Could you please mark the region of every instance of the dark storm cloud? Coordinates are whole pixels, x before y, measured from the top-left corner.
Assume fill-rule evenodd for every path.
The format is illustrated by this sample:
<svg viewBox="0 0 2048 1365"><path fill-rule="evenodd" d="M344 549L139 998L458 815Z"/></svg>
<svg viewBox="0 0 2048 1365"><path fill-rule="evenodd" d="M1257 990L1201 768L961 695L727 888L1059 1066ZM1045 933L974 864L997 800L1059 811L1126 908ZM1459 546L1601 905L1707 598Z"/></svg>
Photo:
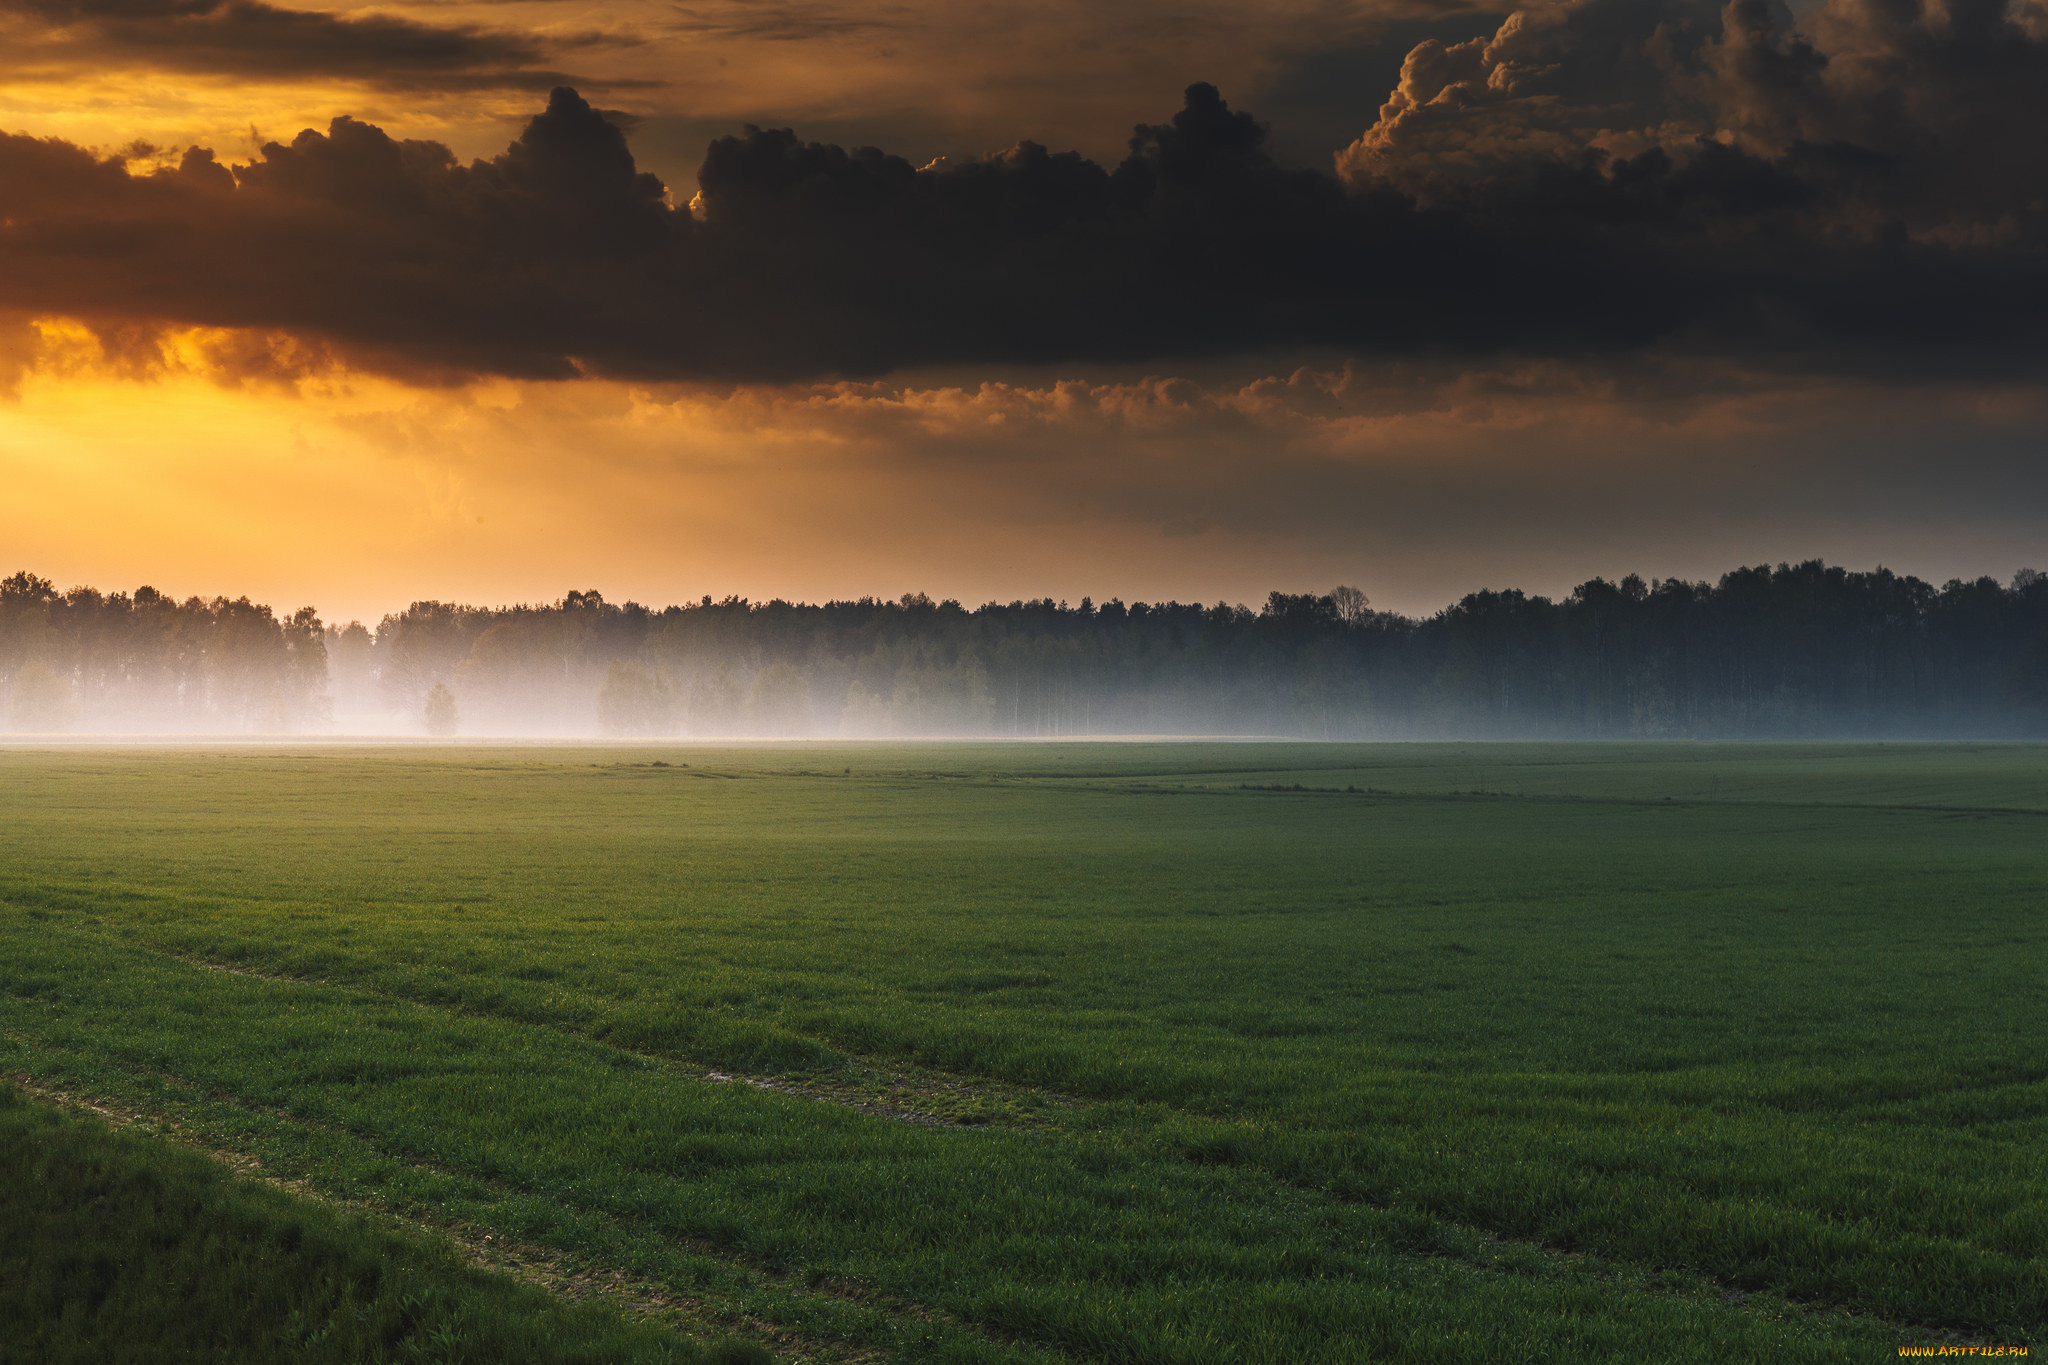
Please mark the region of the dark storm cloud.
<svg viewBox="0 0 2048 1365"><path fill-rule="evenodd" d="M437 144L399 141L346 118L231 171L196 151L177 170L139 178L60 143L11 138L0 144L0 308L114 322L199 323L290 332L391 371L739 379L859 375L951 362L1143 361L1309 346L1379 354L1617 354L1655 347L1769 358L1784 365L1913 373L2032 369L2048 349L2048 262L2043 151L2019 132L2048 125L2048 43L2014 16L1964 0L1935 13L1894 1L1827 10L1810 40L1777 30L1760 0L1737 0L1724 11L1595 0L1536 19L1513 17L1490 39L1418 46L1374 129L1341 156L1342 178L1276 165L1259 124L1199 84L1169 123L1141 126L1115 168L1027 143L984 160L922 170L883 152L806 143L787 131L753 129L712 143L687 208L638 170L620 128L563 89L503 157L463 166Z"/></svg>
<svg viewBox="0 0 2048 1365"><path fill-rule="evenodd" d="M284 8L254 0L0 0L0 14L16 19L1 51L19 71L40 66L56 73L111 63L165 70L263 79L324 78L359 81L385 88L427 88L456 91L493 88L546 89L573 78L552 66L566 51L617 40L588 36L537 40L529 35L471 25L434 25L389 15L343 16L325 12Z"/></svg>

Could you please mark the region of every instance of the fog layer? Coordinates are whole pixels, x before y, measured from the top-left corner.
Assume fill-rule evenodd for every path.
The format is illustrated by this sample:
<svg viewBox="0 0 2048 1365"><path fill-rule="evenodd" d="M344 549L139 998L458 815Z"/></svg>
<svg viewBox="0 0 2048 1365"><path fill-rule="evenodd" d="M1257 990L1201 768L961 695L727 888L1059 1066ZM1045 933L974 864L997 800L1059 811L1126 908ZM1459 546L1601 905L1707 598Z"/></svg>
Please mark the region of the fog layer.
<svg viewBox="0 0 2048 1365"><path fill-rule="evenodd" d="M2048 735L2048 577L2025 569L2007 586L1988 578L1935 585L1886 571L1852 572L1815 562L1735 570L1714 583L1591 579L1559 602L1515 590L1478 592L1423 620L1375 610L1360 589L1269 597L1263 605L1023 601L970 608L917 595L811 605L731 599L654 609L579 590L549 605L488 608L422 601L369 627L323 623L312 606L283 616L247 598L175 601L149 588L109 595L20 573L0 583L0 698L14 734L406 734L500 736L878 737L1160 735L1275 735L1317 739L1459 737L2016 737Z"/></svg>

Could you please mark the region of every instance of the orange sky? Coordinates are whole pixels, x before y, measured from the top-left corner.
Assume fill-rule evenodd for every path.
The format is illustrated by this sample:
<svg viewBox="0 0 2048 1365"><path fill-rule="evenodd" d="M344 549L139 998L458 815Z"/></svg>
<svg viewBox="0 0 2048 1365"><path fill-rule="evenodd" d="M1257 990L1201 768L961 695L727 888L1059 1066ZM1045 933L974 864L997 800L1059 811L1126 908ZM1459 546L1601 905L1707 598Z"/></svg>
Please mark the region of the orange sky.
<svg viewBox="0 0 2048 1365"><path fill-rule="evenodd" d="M332 366L270 383L228 375L210 357L208 332L182 331L120 356L60 316L0 318L0 573L23 567L69 584L239 594L371 619L412 599L547 600L574 586L657 603L707 594L812 598L924 590L937 596L1245 599L1354 581L1383 606L1424 611L1483 584L1558 590L1595 573L1711 575L1738 562L1820 556L1944 577L2048 563L2042 392L2029 380L1927 386L1743 374L1717 386L1554 367L1367 360L1330 351L1224 356L1198 364L1009 366L895 374L877 382L720 387L491 379L421 386ZM1368 127L1414 41L1489 34L1499 14L1411 3L873 5L458 3L331 10L516 35L458 73L269 71L259 55L166 55L138 34L0 13L0 129L131 154L138 171L200 143L229 163L344 113L478 157L501 151L564 72L600 107L630 115L634 152L685 201L706 139L752 121L925 159L995 150L1026 137L1113 161L1131 124L1171 113L1188 81L1207 78L1270 120L1283 157L1320 165Z"/></svg>
<svg viewBox="0 0 2048 1365"><path fill-rule="evenodd" d="M1418 26L1466 35L1486 32L1500 12L1454 0L1271 0L1254 6L1217 0L1126 0L1114 7L1071 0L851 5L713 0L586 3L581 0L431 0L427 3L318 5L321 13L398 16L438 27L467 26L528 36L544 53L527 67L568 77L594 102L637 118L635 145L643 164L674 184L688 184L708 136L737 131L742 124L793 125L810 137L875 144L922 160L1002 149L1024 137L1106 158L1119 155L1131 125L1169 113L1189 81L1207 79L1248 100L1271 90L1268 106L1314 83L1323 108L1299 119L1301 156L1320 162L1369 122ZM161 146L212 145L225 160L246 157L262 139L283 138L347 112L403 136L439 139L467 157L498 152L532 113L549 79L521 80L511 65L482 88L457 88L434 73L365 79L245 68L222 74L165 68L161 55L62 32L51 35L0 15L0 128L62 137L111 152L141 138ZM1299 68L1334 48L1363 54L1337 93Z"/></svg>
<svg viewBox="0 0 2048 1365"><path fill-rule="evenodd" d="M1502 395L1502 376L1424 376L1310 368L1248 384L1141 378L1100 383L1036 374L964 386L953 376L864 384L651 389L607 382L489 383L439 390L349 376L284 390L226 386L200 369L135 380L73 359L30 372L0 410L0 540L18 561L60 581L186 593L249 592L282 608L313 602L335 619L374 618L412 599L551 600L576 585L653 603L732 594L805 600L928 589L974 601L1029 596L1256 601L1267 588L1361 583L1384 606L1427 611L1460 591L1506 582L1554 592L1597 572L1709 576L1734 563L1806 555L1888 563L1935 575L1996 573L2043 560L2036 507L1987 508L1973 490L2027 485L2012 445L2043 418L2041 396L2021 388L1997 401L1976 388L1892 400L1835 389L1775 388L1707 402ZM1915 478L1914 444L1973 428L1994 452ZM1867 460L1864 480L1844 486L1838 469L1845 444Z"/></svg>

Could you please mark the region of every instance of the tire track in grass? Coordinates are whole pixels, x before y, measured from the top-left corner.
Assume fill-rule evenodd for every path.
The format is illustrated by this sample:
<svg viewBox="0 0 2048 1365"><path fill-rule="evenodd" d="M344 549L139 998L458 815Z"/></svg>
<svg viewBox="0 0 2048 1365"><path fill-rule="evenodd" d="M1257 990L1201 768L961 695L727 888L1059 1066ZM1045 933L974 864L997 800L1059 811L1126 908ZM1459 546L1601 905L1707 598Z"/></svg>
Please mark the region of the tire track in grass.
<svg viewBox="0 0 2048 1365"><path fill-rule="evenodd" d="M688 1295L599 1257L581 1256L485 1231L479 1224L423 1214L418 1206L387 1199L351 1198L322 1190L310 1179L278 1175L252 1152L203 1141L167 1110L127 1104L19 1073L1 1078L46 1102L78 1109L196 1150L246 1178L260 1180L302 1197L410 1225L446 1237L478 1266L526 1280L549 1292L573 1298L598 1298L622 1313L653 1320L679 1332L739 1334L783 1353L795 1365L878 1365L893 1357L879 1345L803 1332L754 1313L715 1306L708 1298ZM1473 1270L1514 1275L1527 1273L1501 1261L1533 1250L1570 1277L1651 1297L1697 1300L1703 1286L1736 1312L1860 1321L1903 1341L1982 1345L1973 1338L1908 1328L1873 1316L1706 1284L1697 1276L1667 1276L1658 1281L1594 1256L1514 1242L1474 1231L1482 1246L1477 1253L1404 1248L1402 1255L1455 1260ZM634 1219L563 1205L576 1216L717 1260L793 1298L812 1296L923 1325L941 1326L1001 1348L1022 1349L1044 1365L1060 1365L1071 1360L1060 1348L963 1320L823 1274L798 1282L714 1245L638 1225ZM205 1096L214 1103L305 1130L335 1134L418 1172L519 1197L548 1198L492 1178L392 1154L357 1133L246 1100L174 1073L103 1063L123 1072L144 1075ZM10 1031L9 1040L31 1042Z"/></svg>
<svg viewBox="0 0 2048 1365"><path fill-rule="evenodd" d="M506 1197L536 1200L577 1218L592 1220L738 1269L787 1295L815 1294L866 1311L971 1337L1052 1365L1068 1359L1060 1347L1032 1337L1004 1331L830 1275L815 1275L800 1282L706 1238L687 1236L527 1186L390 1150L377 1136L245 1099L222 1087L156 1067L74 1053L99 1066L163 1082L219 1104L307 1132L328 1134L367 1149L382 1159L439 1179L481 1187ZM864 1101L817 1087L725 1072L627 1048L611 1042L506 1013L454 1003L426 1001L360 983L291 975L218 962L93 931L44 923L41 930L109 946L184 967L283 987L331 991L454 1019L467 1014L500 1026L526 1029L628 1058L658 1074L701 1084L745 1086L918 1126L969 1132L996 1126L988 1123L956 1123L939 1116ZM1 1037L45 1053L70 1051L10 1029ZM196 1144L218 1160L256 1163L254 1155ZM56 1094L71 1093L22 1075L17 1083ZM396 1216L395 1207L375 1206Z"/></svg>
<svg viewBox="0 0 2048 1365"><path fill-rule="evenodd" d="M1019 1129L1050 1126L1045 1122L1004 1109L961 1118L917 1106L915 1101L939 1096L1028 1095L1053 1110L1081 1110L1091 1102L1044 1089L988 1081L925 1069L894 1068L887 1100L876 1096L880 1084L835 1086L824 1082L760 1076L633 1048L583 1032L470 1003L431 1001L359 982L273 972L215 961L194 954L140 944L129 944L153 955L207 970L276 984L331 989L458 1015L468 1013L526 1027L539 1028L599 1046L685 1079L714 1084L730 1084L832 1104L867 1115L921 1126L965 1130L997 1127ZM910 1101L895 1098L908 1092Z"/></svg>
<svg viewBox="0 0 2048 1365"><path fill-rule="evenodd" d="M77 1087L58 1085L24 1072L3 1077L19 1090L42 1101L185 1146L221 1164L240 1177L257 1180L302 1198L407 1224L447 1238L480 1268L507 1274L569 1299L599 1298L627 1315L657 1321L679 1332L735 1332L775 1348L798 1365L880 1365L889 1355L880 1345L803 1332L751 1313L719 1308L705 1298L682 1293L613 1264L505 1236L459 1220L429 1215L387 1199L346 1197L322 1189L311 1179L274 1173L256 1153L201 1140L170 1110L122 1103ZM801 1280L776 1272L705 1239L682 1236L616 1215L571 1204L499 1179L393 1153L363 1134L254 1102L173 1072L101 1063L202 1095L215 1103L295 1128L339 1137L413 1171L455 1183L483 1187L503 1199L539 1199L579 1218L720 1262L791 1298L819 1297L898 1320L939 1326L1001 1346L1026 1348L1051 1365L1066 1357L1043 1343L1008 1336L909 1301L826 1275ZM10 1041L57 1051L10 1032Z"/></svg>
<svg viewBox="0 0 2048 1365"><path fill-rule="evenodd" d="M1743 1288L1696 1268L1679 1271L1500 1233L1434 1213L1356 1197L1260 1169L1265 1180L1300 1197L1368 1208L1394 1217L1419 1221L1420 1229L1393 1245L1398 1254L1454 1262L1480 1271L1498 1273L1502 1259L1518 1253L1534 1253L1553 1265L1596 1280L1631 1280L1640 1292L1681 1294L1685 1291L1653 1283L1663 1277L1718 1295L1723 1302L1739 1308L1752 1300L1809 1315L1873 1323L1902 1338L1956 1345L1985 1345L1989 1338L1883 1317L1840 1303ZM289 975L218 962L187 953L144 947L142 951L192 967L281 985L339 990L386 1002L457 1016L467 1012L526 1028L535 1028L616 1052L679 1078L714 1084L737 1084L909 1123L960 1130L1011 1124L963 1124L900 1107L875 1104L814 1084L784 1081L726 1071L631 1049L583 1033L468 1004L427 1001L360 983ZM843 1286L834 1296L849 1302L874 1303L858 1286ZM954 1321L913 1304L894 1310L930 1320ZM1064 1094L1052 1097L1060 1107L1078 1112L1088 1102ZM971 1078L946 1075L943 1084L966 1091L980 1084ZM1163 1105L1173 1116L1211 1122L1209 1116ZM706 1243L702 1253L744 1264L729 1253ZM974 1324L953 1322L960 1329L1006 1340ZM485 1180L462 1172L445 1172L453 1178ZM1013 1126L1051 1128L1053 1123Z"/></svg>
<svg viewBox="0 0 2048 1365"><path fill-rule="evenodd" d="M870 1116L951 1130L997 1128L1013 1131L1077 1131L1068 1124L1092 1106L1119 1103L927 1069L911 1070L915 1097L991 1093L1006 1097L1029 1096L1044 1102L1041 1111L1021 1115L1014 1104L993 1106L995 1114L972 1123L872 1097L874 1088L749 1075L632 1048L581 1030L466 1001L423 1000L416 995L363 983L271 972L216 961L181 951L130 943L148 953L196 967L278 984L333 989L458 1016L467 1013L590 1043L686 1080L734 1084L845 1108ZM1503 1232L1424 1208L1389 1203L1254 1165L1248 1166L1275 1188L1309 1199L1363 1208L1416 1224L1388 1243L1399 1254L1456 1263L1494 1273L1503 1253L1518 1250L1536 1253L1556 1264L1600 1278L1636 1277L1652 1281L1668 1272L1694 1286L1706 1286L1732 1306L1754 1299L1807 1313L1878 1324L1904 1338L1950 1345L1985 1345L1993 1337L1930 1322L1889 1316L1834 1299L1743 1286L1710 1270L1692 1266L1673 1268L1656 1261L1569 1246ZM1178 1119L1228 1126L1215 1116L1158 1099L1148 1102ZM1204 1164L1202 1158L1175 1151L1170 1158ZM851 1054L856 1064L870 1065L863 1056Z"/></svg>
<svg viewBox="0 0 2048 1365"><path fill-rule="evenodd" d="M473 1266L529 1283L557 1296L579 1301L597 1298L625 1316L655 1322L681 1334L737 1333L772 1347L799 1365L879 1365L887 1356L880 1348L801 1335L759 1318L716 1310L702 1299L677 1293L617 1267L591 1266L538 1244L526 1243L466 1224L399 1209L384 1201L345 1198L319 1189L311 1180L275 1174L253 1153L208 1144L183 1131L184 1125L171 1113L121 1105L20 1074L7 1077L20 1092L68 1111L94 1115L115 1129L131 1129L202 1154L241 1178L257 1181L300 1198L418 1229L448 1240ZM322 1127L284 1112L231 1098L220 1100L282 1121ZM477 1179L411 1162L414 1169L463 1180ZM201 1088L186 1079L159 1072L162 1079Z"/></svg>

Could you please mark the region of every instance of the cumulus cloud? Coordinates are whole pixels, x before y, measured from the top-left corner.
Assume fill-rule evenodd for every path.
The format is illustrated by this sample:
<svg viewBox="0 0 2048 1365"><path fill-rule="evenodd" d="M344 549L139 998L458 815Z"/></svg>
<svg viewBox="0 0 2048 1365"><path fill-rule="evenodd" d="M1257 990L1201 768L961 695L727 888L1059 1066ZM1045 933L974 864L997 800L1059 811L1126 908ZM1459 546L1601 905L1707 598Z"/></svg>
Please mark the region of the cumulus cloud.
<svg viewBox="0 0 2048 1365"><path fill-rule="evenodd" d="M2036 371L2048 344L2048 259L2039 150L1995 135L2048 117L2048 40L2030 10L1959 0L1935 10L1904 0L1840 0L1795 34L1756 0L1710 9L1695 0L1584 0L1511 17L1489 40L1416 46L1376 126L1339 157L1339 176L1279 166L1259 122L1200 84L1168 122L1140 125L1114 167L1024 141L1000 154L920 168L903 158L758 127L711 143L690 196L639 170L619 122L562 88L503 156L462 165L448 150L344 118L232 168L196 148L176 167L144 175L61 142L0 138L0 310L75 316L95 326L194 325L290 333L361 366L402 374L748 381L856 377L949 363L1146 362L1291 350L1377 356L1616 356L1655 350L1761 357L1796 369Z"/></svg>
<svg viewBox="0 0 2048 1365"><path fill-rule="evenodd" d="M1675 49L1696 47L1700 29L1718 24L1712 0L1584 0L1514 11L1493 35L1452 43L1429 39L1412 48L1374 126L1337 157L1339 172L1352 183L1390 185L1421 195L1448 196L1455 187L1482 185L1550 161L1576 165L1589 154L1633 155L1668 141L1691 142L1700 132L1691 101L1673 85L1671 65Z"/></svg>
<svg viewBox="0 0 2048 1365"><path fill-rule="evenodd" d="M1614 181L1652 151L1678 165L1720 149L1737 152L1757 190L1796 200L1804 215L1873 232L1899 225L1914 234L1968 239L2036 230L2048 187L2048 145L2012 132L2048 121L2048 6L2030 0L1831 0L1796 26L1775 0L1571 0L1515 12L1490 37L1415 46L1375 125L1336 158L1340 174L1355 186L1395 186L1428 201L1451 203L1548 172L1592 167Z"/></svg>

